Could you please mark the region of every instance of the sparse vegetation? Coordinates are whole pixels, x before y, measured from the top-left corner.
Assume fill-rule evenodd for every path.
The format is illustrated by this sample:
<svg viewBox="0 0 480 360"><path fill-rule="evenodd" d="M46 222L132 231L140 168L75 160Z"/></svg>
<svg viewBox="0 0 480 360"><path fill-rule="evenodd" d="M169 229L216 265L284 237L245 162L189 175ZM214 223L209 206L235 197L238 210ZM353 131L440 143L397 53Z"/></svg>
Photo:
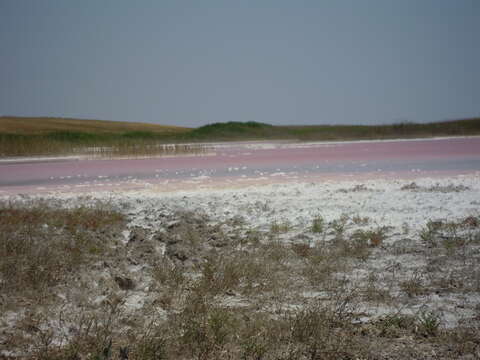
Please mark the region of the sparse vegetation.
<svg viewBox="0 0 480 360"><path fill-rule="evenodd" d="M447 220L429 220L422 232L415 231L415 251L396 252L390 237L401 236L387 226L366 227L368 218L360 214L326 219L319 215L298 224L293 220L265 223L264 227L251 227L245 219L237 216L217 221L200 210L190 211L175 205L171 210L161 206L144 215L156 222L146 227L138 226L133 205L98 202L86 198L74 202L21 199L15 202L2 202L0 209L0 352L5 359L130 359L357 359L396 358L401 347L401 358L412 359L427 357L434 351L438 359L475 355L479 351L478 320L471 316L469 326L459 324L446 329L443 314L424 297L433 294L468 294L480 291L478 272L478 229L476 216ZM401 256L419 257L419 262L401 263ZM446 238L456 239L450 249L441 242ZM444 271L445 261L449 261L451 272ZM385 309L377 315L373 309Z"/></svg>
<svg viewBox="0 0 480 360"><path fill-rule="evenodd" d="M434 312L434 311L422 309L419 314L418 317L419 331L422 335L427 336L433 336L437 335L441 321L439 315Z"/></svg>
<svg viewBox="0 0 480 360"><path fill-rule="evenodd" d="M270 140L288 140L311 141L404 138L415 137L426 137L448 135L473 135L480 134L480 118L423 124L406 123L389 125L366 126L358 125L276 126L255 122L232 122L211 124L194 129L150 124L92 120L45 118L0 117L0 156L53 155L78 155L110 157L117 156L145 156L186 153L196 153L205 151L205 146L190 144L207 141ZM352 191L367 191L360 186ZM433 189L429 191L451 191L448 189Z"/></svg>
<svg viewBox="0 0 480 360"><path fill-rule="evenodd" d="M403 281L399 284L401 289L410 297L412 297L422 295L426 293L426 290L423 285L423 280L421 274L417 273L415 273L408 279Z"/></svg>
<svg viewBox="0 0 480 360"><path fill-rule="evenodd" d="M270 230L272 234L279 234L288 232L291 228L291 225L289 221L288 220L284 220L280 221L281 222L275 220L275 221L272 222L270 226Z"/></svg>
<svg viewBox="0 0 480 360"><path fill-rule="evenodd" d="M93 207L80 206L64 210L53 207L46 203L8 203L0 203L0 292L8 296L6 303L14 303L17 296L40 299L51 295L50 289L63 282L66 278L79 271L84 267L108 256L108 245L105 238L112 236L112 232L119 229L124 223L124 216L110 208L105 204L97 204Z"/></svg>
<svg viewBox="0 0 480 360"><path fill-rule="evenodd" d="M414 181L412 183L405 185L401 187L401 190L419 192L436 192L445 193L460 192L469 190L470 189L466 186L462 185L455 185L451 184L447 185L441 185L437 184L432 186L426 187L417 185Z"/></svg>
<svg viewBox="0 0 480 360"><path fill-rule="evenodd" d="M323 233L325 229L325 221L323 217L319 215L312 220L312 224L311 231L314 233Z"/></svg>
<svg viewBox="0 0 480 360"><path fill-rule="evenodd" d="M15 134L0 134L0 156L5 157L27 156L32 155L39 156L64 155L73 155L91 158L140 157L191 154L200 154L208 151L208 147L200 144L192 144L168 143L165 135L152 133L134 132L129 132L121 134L98 134L66 131L46 134L31 135Z"/></svg>
<svg viewBox="0 0 480 360"><path fill-rule="evenodd" d="M371 230L365 230L359 229L354 232L352 236L357 242L365 244L372 247L376 247L381 246L383 242L386 238L386 235L388 231L388 227L381 227Z"/></svg>

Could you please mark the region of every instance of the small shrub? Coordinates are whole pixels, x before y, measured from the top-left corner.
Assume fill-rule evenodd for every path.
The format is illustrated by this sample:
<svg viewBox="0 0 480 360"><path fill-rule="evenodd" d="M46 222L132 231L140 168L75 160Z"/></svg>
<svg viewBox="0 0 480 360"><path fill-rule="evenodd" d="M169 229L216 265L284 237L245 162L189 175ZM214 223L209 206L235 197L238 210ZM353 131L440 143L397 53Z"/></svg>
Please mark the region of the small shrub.
<svg viewBox="0 0 480 360"><path fill-rule="evenodd" d="M322 285L330 280L332 276L338 269L338 265L337 258L330 253L327 249L322 249L317 247L310 250L310 255L307 260L301 272L304 277L309 281L311 285L316 286Z"/></svg>
<svg viewBox="0 0 480 360"><path fill-rule="evenodd" d="M345 359L369 357L369 352L367 346L356 336L354 328L351 322L350 314L344 311L342 307L338 308L335 306L330 307L324 306L314 303L302 310L297 311L288 321L291 330L290 335L291 343L296 344L296 354L291 358L326 359Z"/></svg>
<svg viewBox="0 0 480 360"><path fill-rule="evenodd" d="M476 228L480 226L480 221L479 217L471 216L467 216L461 223L462 225L467 228Z"/></svg>
<svg viewBox="0 0 480 360"><path fill-rule="evenodd" d="M273 234L279 234L286 233L291 230L291 224L288 220L284 220L284 221L280 223L275 220L275 221L272 222L270 226L270 232Z"/></svg>
<svg viewBox="0 0 480 360"><path fill-rule="evenodd" d="M441 321L439 315L433 311L423 310L417 315L417 321L419 326L417 331L424 336L436 336L438 332Z"/></svg>
<svg viewBox="0 0 480 360"><path fill-rule="evenodd" d="M434 221L430 220L422 230L421 228L419 235L421 239L426 245L430 247L434 247L437 245L436 240L437 237L440 229L442 228L443 224L441 221Z"/></svg>
<svg viewBox="0 0 480 360"><path fill-rule="evenodd" d="M176 331L178 351L181 354L189 353L192 358L203 359L217 358L221 354L236 332L236 322L232 312L227 309L212 304L210 299L195 291L188 299L182 311L174 315L172 326L172 330Z"/></svg>
<svg viewBox="0 0 480 360"><path fill-rule="evenodd" d="M388 289L382 287L378 285L379 280L376 273L372 272L369 275L367 283L363 293L364 297L367 301L380 302L386 302L392 299Z"/></svg>
<svg viewBox="0 0 480 360"><path fill-rule="evenodd" d="M368 225L370 218L368 217L363 217L357 214L358 215L353 216L352 218L352 222L356 225L361 226Z"/></svg>
<svg viewBox="0 0 480 360"><path fill-rule="evenodd" d="M418 273L414 273L412 277L408 280L407 280L400 282L400 288L410 297L412 297L422 295L425 293L425 288L423 285L423 281L421 275Z"/></svg>
<svg viewBox="0 0 480 360"><path fill-rule="evenodd" d="M402 191L407 191L409 190L414 191L418 191L421 187L414 182L412 182L412 183L404 185L401 188Z"/></svg>
<svg viewBox="0 0 480 360"><path fill-rule="evenodd" d="M323 217L319 215L320 216L316 216L312 221L311 231L314 233L321 233L324 231L325 227L325 221Z"/></svg>
<svg viewBox="0 0 480 360"><path fill-rule="evenodd" d="M377 322L377 326L379 327L381 336L392 338L395 338L403 336L405 332L414 332L416 325L416 320L415 316L396 313L394 314L386 315Z"/></svg>
<svg viewBox="0 0 480 360"><path fill-rule="evenodd" d="M348 221L348 216L344 214L338 219L334 220L329 223L329 227L332 229L334 237L338 239L342 238L346 230L346 226Z"/></svg>
<svg viewBox="0 0 480 360"><path fill-rule="evenodd" d="M374 230L356 230L352 236L354 240L363 244L367 244L372 247L377 247L381 245L386 238L387 227L381 227Z"/></svg>
<svg viewBox="0 0 480 360"><path fill-rule="evenodd" d="M166 285L172 288L179 288L187 280L184 273L185 269L181 266L173 263L165 258L156 264L153 270L153 278L161 285Z"/></svg>

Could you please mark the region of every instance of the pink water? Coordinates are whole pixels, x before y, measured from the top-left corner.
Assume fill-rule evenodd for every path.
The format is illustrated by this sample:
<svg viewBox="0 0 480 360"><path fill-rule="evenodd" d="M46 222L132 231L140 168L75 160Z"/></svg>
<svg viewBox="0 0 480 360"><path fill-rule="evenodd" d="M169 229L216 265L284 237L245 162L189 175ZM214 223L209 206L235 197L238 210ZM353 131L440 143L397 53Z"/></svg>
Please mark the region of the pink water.
<svg viewBox="0 0 480 360"><path fill-rule="evenodd" d="M292 181L319 181L331 179L363 179L380 177L399 178L412 178L426 176L448 176L480 172L480 137L460 138L396 141L329 143L296 143L266 142L221 144L214 147L213 154L143 159L76 160L17 162L0 162L0 193L33 193L47 191L76 191L109 190L163 185L160 187L167 191L185 188L239 186L251 184Z"/></svg>

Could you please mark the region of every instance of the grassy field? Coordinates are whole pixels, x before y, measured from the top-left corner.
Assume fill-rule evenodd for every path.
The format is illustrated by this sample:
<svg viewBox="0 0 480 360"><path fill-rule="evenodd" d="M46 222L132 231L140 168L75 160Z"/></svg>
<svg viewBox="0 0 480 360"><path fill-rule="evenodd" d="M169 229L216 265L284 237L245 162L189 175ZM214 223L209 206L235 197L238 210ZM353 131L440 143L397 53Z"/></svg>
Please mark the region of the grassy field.
<svg viewBox="0 0 480 360"><path fill-rule="evenodd" d="M94 157L136 156L138 157L202 152L204 147L188 145L164 145L172 142L167 139L171 139L181 134L191 130L187 128L141 123L55 118L38 118L0 117L0 156L9 157L13 156L52 155L76 155Z"/></svg>
<svg viewBox="0 0 480 360"><path fill-rule="evenodd" d="M96 120L65 118L39 117L12 117L6 116L0 118L0 133L5 134L16 134L31 135L48 134L54 132L76 132L102 134L121 134L131 132L147 132L156 134L175 133L179 133L189 131L189 128L171 126L167 126L145 123Z"/></svg>
<svg viewBox="0 0 480 360"><path fill-rule="evenodd" d="M183 145L163 146L166 144L196 143L214 141L269 140L288 140L311 141L404 138L442 136L463 136L480 134L480 118L422 124L408 123L369 126L363 125L320 125L298 126L276 126L255 122L234 122L209 124L195 129L151 124L92 120L45 118L0 117L0 157L17 156L46 155L85 155L95 157L132 156L146 156L198 152L204 151L203 146Z"/></svg>

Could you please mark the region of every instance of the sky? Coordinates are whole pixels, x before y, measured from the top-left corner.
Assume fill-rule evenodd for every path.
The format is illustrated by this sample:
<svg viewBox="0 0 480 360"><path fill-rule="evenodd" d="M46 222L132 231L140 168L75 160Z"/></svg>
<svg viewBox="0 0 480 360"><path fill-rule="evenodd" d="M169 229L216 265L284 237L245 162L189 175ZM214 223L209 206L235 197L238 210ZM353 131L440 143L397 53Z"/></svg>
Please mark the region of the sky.
<svg viewBox="0 0 480 360"><path fill-rule="evenodd" d="M69 117L144 122L194 127L214 122L235 121L256 121L274 124L378 124L398 122L427 122L480 116L480 0L271 0L203 1L153 0L0 0L0 115Z"/></svg>

